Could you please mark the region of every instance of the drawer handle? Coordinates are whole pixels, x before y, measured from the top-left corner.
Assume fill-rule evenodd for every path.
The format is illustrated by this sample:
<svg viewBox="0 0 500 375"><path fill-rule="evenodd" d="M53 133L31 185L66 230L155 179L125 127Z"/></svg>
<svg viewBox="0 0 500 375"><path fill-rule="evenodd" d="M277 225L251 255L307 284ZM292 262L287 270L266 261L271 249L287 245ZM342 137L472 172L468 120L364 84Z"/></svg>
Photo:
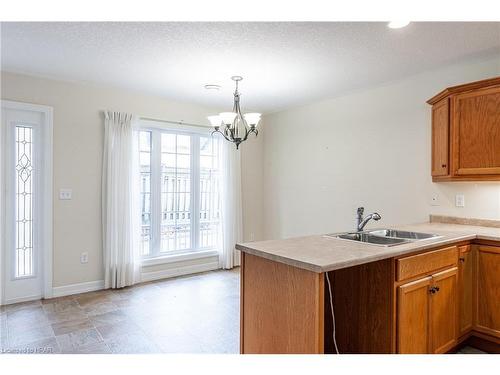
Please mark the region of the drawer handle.
<svg viewBox="0 0 500 375"><path fill-rule="evenodd" d="M465 262L465 258L463 257L461 257L459 258L460 262L464 263Z"/></svg>
<svg viewBox="0 0 500 375"><path fill-rule="evenodd" d="M446 164L442 164L442 168L446 168L447 165Z"/></svg>

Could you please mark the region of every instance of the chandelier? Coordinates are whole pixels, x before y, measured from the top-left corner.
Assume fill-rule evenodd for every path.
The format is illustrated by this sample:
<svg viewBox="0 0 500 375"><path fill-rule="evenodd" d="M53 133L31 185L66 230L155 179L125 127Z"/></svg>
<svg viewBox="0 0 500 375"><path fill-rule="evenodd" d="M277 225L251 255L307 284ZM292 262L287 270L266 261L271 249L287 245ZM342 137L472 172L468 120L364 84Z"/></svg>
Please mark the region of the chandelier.
<svg viewBox="0 0 500 375"><path fill-rule="evenodd" d="M246 141L250 133L254 133L256 137L258 134L257 126L260 120L261 114L259 113L247 113L242 115L240 107L240 94L238 90L238 84L243 78L240 76L234 76L230 78L235 82L234 102L232 112L223 112L218 115L208 116L208 119L215 130L211 134L219 133L228 141L235 143L237 150L242 142Z"/></svg>

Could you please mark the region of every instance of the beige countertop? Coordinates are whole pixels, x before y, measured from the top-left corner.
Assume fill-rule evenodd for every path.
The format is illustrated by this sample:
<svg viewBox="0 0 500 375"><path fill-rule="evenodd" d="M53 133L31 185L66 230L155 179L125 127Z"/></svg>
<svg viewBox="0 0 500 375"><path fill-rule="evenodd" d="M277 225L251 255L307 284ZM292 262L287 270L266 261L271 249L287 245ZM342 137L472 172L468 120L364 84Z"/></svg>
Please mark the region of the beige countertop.
<svg viewBox="0 0 500 375"><path fill-rule="evenodd" d="M244 252L300 268L320 273L394 257L439 246L466 240L478 239L500 241L500 228L454 224L431 223L418 224L401 226L391 226L387 228L407 230L419 232L438 234L439 238L416 241L389 247L357 242L318 235L292 238L281 240L271 240L237 244L236 248Z"/></svg>

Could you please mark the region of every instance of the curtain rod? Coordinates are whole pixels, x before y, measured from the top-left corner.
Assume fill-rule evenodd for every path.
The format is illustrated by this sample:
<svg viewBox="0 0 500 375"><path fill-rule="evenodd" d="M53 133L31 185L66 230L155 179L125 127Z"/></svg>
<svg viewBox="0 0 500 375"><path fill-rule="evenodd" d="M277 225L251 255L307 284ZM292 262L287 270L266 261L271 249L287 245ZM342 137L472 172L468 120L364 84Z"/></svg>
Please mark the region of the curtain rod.
<svg viewBox="0 0 500 375"><path fill-rule="evenodd" d="M189 123L181 121L174 121L159 119L144 117L140 117L141 120L152 121L167 123L179 125L184 125L204 128L207 129L211 127L207 125L204 125Z"/></svg>

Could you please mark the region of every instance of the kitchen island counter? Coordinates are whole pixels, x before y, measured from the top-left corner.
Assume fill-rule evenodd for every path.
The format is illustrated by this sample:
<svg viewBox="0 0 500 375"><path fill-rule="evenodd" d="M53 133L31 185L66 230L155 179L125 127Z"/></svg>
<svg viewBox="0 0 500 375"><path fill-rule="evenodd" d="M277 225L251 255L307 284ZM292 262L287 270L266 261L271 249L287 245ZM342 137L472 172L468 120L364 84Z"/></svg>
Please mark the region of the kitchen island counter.
<svg viewBox="0 0 500 375"><path fill-rule="evenodd" d="M500 311L497 304L500 288L500 227L496 221L489 226L440 223L433 222L387 228L433 234L437 237L390 246L383 246L320 235L238 244L236 248L242 251L241 264L240 353L334 353L337 342L340 353L447 353L466 343L489 352L500 352ZM336 341L332 339L335 321Z"/></svg>
<svg viewBox="0 0 500 375"><path fill-rule="evenodd" d="M500 228L454 224L430 223L422 223L420 224L387 227L394 229L436 234L440 237L410 242L394 246L382 246L335 238L325 235L316 235L277 240L261 241L237 244L236 249L246 253L299 268L319 273L326 272L395 257L462 241L469 241L474 239L500 241Z"/></svg>

